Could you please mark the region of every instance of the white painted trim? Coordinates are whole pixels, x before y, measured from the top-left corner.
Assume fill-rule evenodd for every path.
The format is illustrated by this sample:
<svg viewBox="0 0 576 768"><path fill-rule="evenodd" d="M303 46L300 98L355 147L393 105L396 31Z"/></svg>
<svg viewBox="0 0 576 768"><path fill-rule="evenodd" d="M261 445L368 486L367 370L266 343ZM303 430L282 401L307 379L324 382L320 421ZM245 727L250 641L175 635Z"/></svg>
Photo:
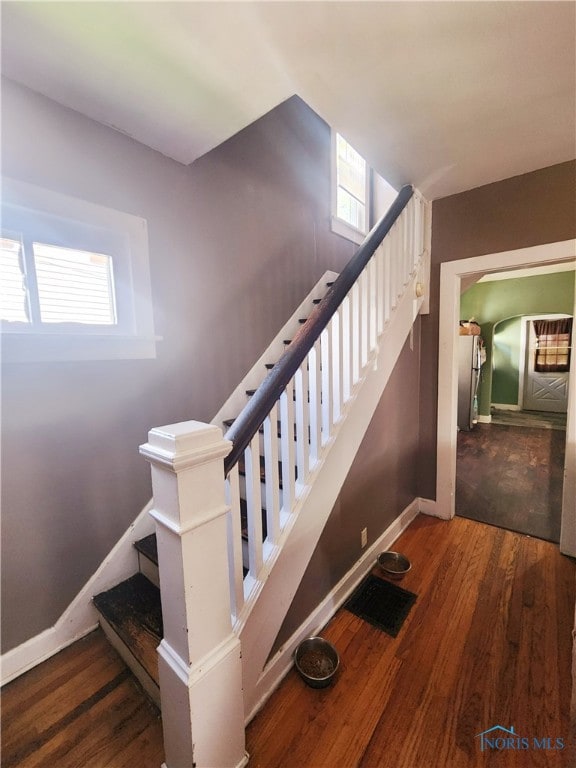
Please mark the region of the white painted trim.
<svg viewBox="0 0 576 768"><path fill-rule="evenodd" d="M490 415L478 415L478 420L477 418L478 423L489 424L492 422L492 416Z"/></svg>
<svg viewBox="0 0 576 768"><path fill-rule="evenodd" d="M437 472L436 496L438 516L449 520L455 513L456 453L457 425L456 421L457 405L456 329L458 325L459 316L461 278L481 272L493 272L520 267L573 261L576 255L576 239L491 254L455 261L442 263L440 283L438 385ZM572 392L573 386L569 386L569 410L566 441L565 489L576 488L576 461L569 461L576 452L576 398ZM563 532L569 528L571 533L561 533L561 551L576 557L576 518L573 499L569 500L565 492L563 504L562 523Z"/></svg>
<svg viewBox="0 0 576 768"><path fill-rule="evenodd" d="M98 614L92 603L92 596L108 589L129 577L137 571L138 559L133 542L154 532L154 522L148 513L153 503L149 502L106 557L96 572L89 580L57 621L55 625L4 654L0 659L0 685L4 685L57 653L95 629L98 624Z"/></svg>
<svg viewBox="0 0 576 768"><path fill-rule="evenodd" d="M415 498L368 549L293 634L266 666L258 683L258 701L248 714L246 720L247 725L263 706L293 665L293 654L298 644L307 637L318 634L346 600L374 565L378 553L389 548L414 520L420 511L420 499Z"/></svg>
<svg viewBox="0 0 576 768"><path fill-rule="evenodd" d="M439 516L437 512L437 502L434 500L421 497L418 499L419 505L419 512L426 515L435 517Z"/></svg>
<svg viewBox="0 0 576 768"><path fill-rule="evenodd" d="M561 532L560 539L560 550L563 554L576 557L576 426L576 389L574 385L575 373L574 363L572 363L568 391L568 405L566 435L565 462L563 489ZM572 315L576 318L576 272L575 274L575 288L574 305Z"/></svg>

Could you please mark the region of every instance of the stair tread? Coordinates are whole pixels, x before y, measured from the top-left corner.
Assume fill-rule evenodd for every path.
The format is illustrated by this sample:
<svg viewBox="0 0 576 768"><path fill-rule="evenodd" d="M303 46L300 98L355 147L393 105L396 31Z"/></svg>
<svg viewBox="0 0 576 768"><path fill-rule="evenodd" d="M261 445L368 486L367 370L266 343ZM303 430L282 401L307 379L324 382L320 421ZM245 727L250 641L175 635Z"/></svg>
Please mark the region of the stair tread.
<svg viewBox="0 0 576 768"><path fill-rule="evenodd" d="M138 573L118 585L93 597L93 604L118 635L153 680L158 684L157 648L163 636L163 629L160 590L141 574Z"/></svg>
<svg viewBox="0 0 576 768"><path fill-rule="evenodd" d="M134 543L135 548L157 566L158 564L158 556L156 535L153 533Z"/></svg>

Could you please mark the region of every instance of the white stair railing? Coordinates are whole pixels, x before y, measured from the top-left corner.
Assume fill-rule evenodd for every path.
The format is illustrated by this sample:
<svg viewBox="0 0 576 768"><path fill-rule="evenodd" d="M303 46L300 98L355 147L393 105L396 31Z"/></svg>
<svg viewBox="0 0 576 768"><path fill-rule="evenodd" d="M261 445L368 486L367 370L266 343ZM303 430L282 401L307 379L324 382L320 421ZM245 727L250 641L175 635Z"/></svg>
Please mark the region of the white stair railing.
<svg viewBox="0 0 576 768"><path fill-rule="evenodd" d="M226 482L226 492L232 515L229 555L233 618L237 632L249 614L251 602L257 598L262 575L268 572L282 534L308 488L310 474L314 472L329 448L335 427L345 417L348 406L355 398L366 371L373 364L380 340L400 299L411 280L426 269L426 202L416 191L280 395L269 414L265 415L260 434L256 433L244 450L245 494L241 501L236 463L229 473ZM238 544L242 501L246 508L247 563ZM265 488L261 494L261 458L264 466ZM243 577L243 566L248 568L248 574ZM263 520L267 526L264 536Z"/></svg>
<svg viewBox="0 0 576 768"><path fill-rule="evenodd" d="M339 281L349 279L346 268L293 341L302 350L302 338L307 346L300 358L289 349L263 383L273 395L265 414L258 411L258 391L241 425L250 424L251 433L239 446L223 438L218 427L191 422L152 430L142 453L151 460L163 614L165 618L165 637L160 647L161 693L167 768L238 768L246 763L243 726L259 696L257 683L276 634L331 509L328 503L307 527L305 514L324 465L329 469L339 434L365 388L373 410L405 338L393 340L394 360L384 360L380 346L399 333L398 315L402 315L402 333L406 334L422 304L422 285L429 281L429 219L427 202L407 187L400 194L401 203L367 238L377 239L383 223L387 234L336 305L331 307ZM289 583L280 608L277 602L262 626L262 599L275 585ZM379 389L370 383L379 366L386 370ZM279 375L287 358L294 369L286 382ZM295 531L304 536L305 546L287 545ZM315 336L308 330L329 312L329 318ZM244 459L244 483L240 484L238 458ZM289 578L277 575L287 563L293 571ZM336 494L345 474L331 480ZM236 422L227 435L234 438Z"/></svg>

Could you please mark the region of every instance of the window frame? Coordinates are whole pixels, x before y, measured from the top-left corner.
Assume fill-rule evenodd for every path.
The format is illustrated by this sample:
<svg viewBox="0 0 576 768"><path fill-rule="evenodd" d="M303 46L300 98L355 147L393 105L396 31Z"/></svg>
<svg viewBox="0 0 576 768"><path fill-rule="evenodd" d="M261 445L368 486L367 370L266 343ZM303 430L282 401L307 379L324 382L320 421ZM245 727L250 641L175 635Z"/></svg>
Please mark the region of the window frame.
<svg viewBox="0 0 576 768"><path fill-rule="evenodd" d="M58 226L57 243L47 243L90 251L98 250L97 243L107 238L114 246L111 253L114 271L114 300L118 308L118 323L111 325L68 323L1 323L2 361L7 362L26 362L130 359L152 358L156 356L156 338L154 331L148 253L147 223L145 219L17 180L2 177L2 230L15 231L10 222L28 219L29 224L17 230L30 243L50 219ZM122 280L116 281L117 273Z"/></svg>
<svg viewBox="0 0 576 768"><path fill-rule="evenodd" d="M371 180L372 170L366 160L348 141L345 137L336 130L332 130L331 135L331 228L334 233L346 238L357 244L361 244L370 230L372 197L371 190ZM361 156L365 163L366 170L365 179L365 231L361 230L338 216L337 200L338 180L338 153L337 142L339 134L349 146Z"/></svg>

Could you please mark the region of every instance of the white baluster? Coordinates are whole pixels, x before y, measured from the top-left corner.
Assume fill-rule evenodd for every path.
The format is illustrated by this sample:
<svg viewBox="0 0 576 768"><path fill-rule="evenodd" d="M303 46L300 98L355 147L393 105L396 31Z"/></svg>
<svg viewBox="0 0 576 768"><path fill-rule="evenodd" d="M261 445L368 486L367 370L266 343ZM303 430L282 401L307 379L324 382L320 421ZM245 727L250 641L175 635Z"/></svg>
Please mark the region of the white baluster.
<svg viewBox="0 0 576 768"><path fill-rule="evenodd" d="M424 250L424 229L425 211L423 199L418 194L417 201L417 231L416 244L414 256L414 262L415 266L419 264L420 258Z"/></svg>
<svg viewBox="0 0 576 768"><path fill-rule="evenodd" d="M366 365L368 357L369 311L368 269L364 268L359 279L359 285L360 289L359 294L361 298L360 315L360 359L361 371Z"/></svg>
<svg viewBox="0 0 576 768"><path fill-rule="evenodd" d="M252 578L257 578L263 563L262 546L263 533L262 523L261 484L259 435L257 431L244 453L245 459L246 485L247 529L248 539L249 571Z"/></svg>
<svg viewBox="0 0 576 768"><path fill-rule="evenodd" d="M406 229L405 244L403 258L403 271L402 290L408 284L411 271L411 263L412 250L411 245L413 229L413 205L412 200L410 200L404 212L404 215L406 223Z"/></svg>
<svg viewBox="0 0 576 768"><path fill-rule="evenodd" d="M409 274L411 277L414 271L415 262L416 238L417 222L418 200L414 195L410 202L410 224L409 257Z"/></svg>
<svg viewBox="0 0 576 768"><path fill-rule="evenodd" d="M276 544L280 534L280 508L278 439L277 435L278 407L275 403L269 414L264 421L264 457L265 491L267 529L267 540L272 544Z"/></svg>
<svg viewBox="0 0 576 768"><path fill-rule="evenodd" d="M399 222L395 222L392 232L391 268L391 296L392 300L391 307L391 312L396 308L398 295L398 275L399 267L400 245L400 237Z"/></svg>
<svg viewBox="0 0 576 768"><path fill-rule="evenodd" d="M360 372L360 316L359 285L357 281L352 287L349 293L351 322L350 324L351 330L352 366L352 386L359 380Z"/></svg>
<svg viewBox="0 0 576 768"><path fill-rule="evenodd" d="M309 473L309 419L308 396L308 375L306 359L295 373L295 388L296 452L297 475L299 483L306 484Z"/></svg>
<svg viewBox="0 0 576 768"><path fill-rule="evenodd" d="M329 332L331 336L332 362L332 382L333 404L333 419L334 423L340 419L342 411L342 334L341 329L342 309L341 305L335 314L332 318L329 325Z"/></svg>
<svg viewBox="0 0 576 768"><path fill-rule="evenodd" d="M384 253L386 240L384 240L378 248L375 255L375 283L376 287L375 291L376 297L376 337L378 339L383 330L385 321L385 302L384 279Z"/></svg>
<svg viewBox="0 0 576 768"><path fill-rule="evenodd" d="M225 484L226 488L226 503L230 506L230 510L227 521L228 535L228 553L231 601L231 610L233 617L237 619L244 604L244 586L242 552L241 517L238 464L235 464L229 474Z"/></svg>
<svg viewBox="0 0 576 768"><path fill-rule="evenodd" d="M294 434L294 398L293 380L291 380L280 397L280 413L282 484L282 510L284 518L284 522L291 513L295 498L295 457Z"/></svg>
<svg viewBox="0 0 576 768"><path fill-rule="evenodd" d="M391 287L391 247L392 239L390 233L383 242L383 272L382 276L384 299L384 323L388 322L390 318L392 298Z"/></svg>
<svg viewBox="0 0 576 768"><path fill-rule="evenodd" d="M308 381L310 404L310 450L311 468L319 460L322 441L322 434L321 430L322 424L321 397L321 369L320 371L321 359L320 342L318 339L314 345L308 356L309 374Z"/></svg>
<svg viewBox="0 0 576 768"><path fill-rule="evenodd" d="M369 343L368 349L370 354L375 349L377 342L377 280L376 257L374 255L368 264L368 279L369 327L368 339Z"/></svg>
<svg viewBox="0 0 576 768"><path fill-rule="evenodd" d="M321 334L320 338L321 360L321 373L322 389L321 393L322 407L322 445L326 444L330 438L333 421L332 420L332 368L331 337L326 328Z"/></svg>
<svg viewBox="0 0 576 768"><path fill-rule="evenodd" d="M350 294L344 300L342 306L342 380L343 402L346 403L350 399L353 383L352 360L352 332L351 307Z"/></svg>

